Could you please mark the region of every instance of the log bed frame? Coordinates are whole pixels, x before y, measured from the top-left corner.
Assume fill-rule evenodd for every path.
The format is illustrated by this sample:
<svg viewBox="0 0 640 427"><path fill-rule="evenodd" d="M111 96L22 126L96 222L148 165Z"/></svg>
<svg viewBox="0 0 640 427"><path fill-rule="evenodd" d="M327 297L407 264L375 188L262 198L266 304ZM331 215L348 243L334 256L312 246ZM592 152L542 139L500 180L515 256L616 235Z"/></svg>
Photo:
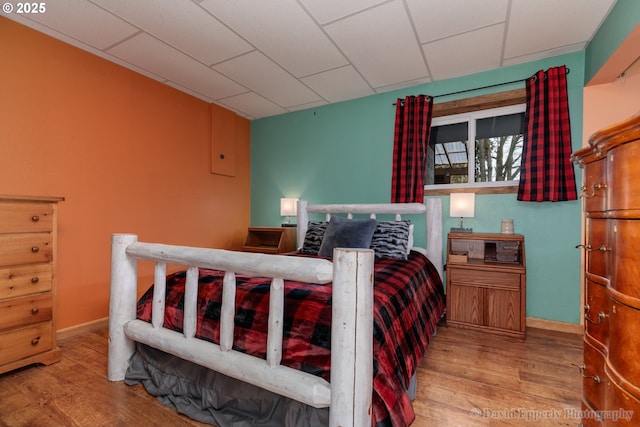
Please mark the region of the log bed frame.
<svg viewBox="0 0 640 427"><path fill-rule="evenodd" d="M330 408L330 426L371 426L373 354L373 278L374 252L369 249L335 249L333 260L261 254L138 242L135 234L114 234L112 238L108 373L109 381L123 380L137 341L232 377L313 406ZM283 327L284 279L318 283L333 282L331 344L331 381L281 365ZM233 335L235 308L235 273L271 277L270 298L266 360L233 350ZM302 246L310 213L339 214L370 214L374 219L376 214L395 214L396 220L407 214L426 214L427 238L427 255L442 276L442 224L440 199L427 199L426 204L386 204L308 205L304 200L298 203L298 247ZM225 271L220 324L220 345L195 338L196 324L196 307L199 267ZM183 333L163 328L167 263L187 266ZM155 261L154 298L151 324L136 319L138 260Z"/></svg>

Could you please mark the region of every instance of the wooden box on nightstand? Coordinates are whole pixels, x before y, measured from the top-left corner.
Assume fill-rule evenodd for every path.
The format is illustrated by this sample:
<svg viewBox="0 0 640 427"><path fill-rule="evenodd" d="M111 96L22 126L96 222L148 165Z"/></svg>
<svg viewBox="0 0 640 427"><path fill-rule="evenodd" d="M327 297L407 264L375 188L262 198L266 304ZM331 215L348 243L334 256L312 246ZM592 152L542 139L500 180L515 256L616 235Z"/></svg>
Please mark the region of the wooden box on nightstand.
<svg viewBox="0 0 640 427"><path fill-rule="evenodd" d="M511 336L525 338L526 291L526 269L524 239L522 235L493 234L485 233L449 233L448 238L446 272L446 286L447 324L453 326L486 331Z"/></svg>
<svg viewBox="0 0 640 427"><path fill-rule="evenodd" d="M253 252L273 254L296 251L296 227L249 227L247 235L243 247L243 251L248 252Z"/></svg>

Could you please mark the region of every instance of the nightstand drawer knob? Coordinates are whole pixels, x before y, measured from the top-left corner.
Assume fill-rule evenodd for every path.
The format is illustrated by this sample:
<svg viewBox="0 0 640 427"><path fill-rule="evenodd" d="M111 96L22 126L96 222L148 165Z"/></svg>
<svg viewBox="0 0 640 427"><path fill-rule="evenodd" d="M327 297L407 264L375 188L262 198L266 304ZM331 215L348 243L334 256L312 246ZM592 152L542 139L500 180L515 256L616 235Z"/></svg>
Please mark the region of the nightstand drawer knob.
<svg viewBox="0 0 640 427"><path fill-rule="evenodd" d="M38 345L41 337L39 336L38 336L33 339L32 338L31 345L34 346Z"/></svg>
<svg viewBox="0 0 640 427"><path fill-rule="evenodd" d="M38 253L39 251L39 247L37 246L33 246L31 249L32 253Z"/></svg>
<svg viewBox="0 0 640 427"><path fill-rule="evenodd" d="M36 276L31 278L31 283L33 284L37 284L39 281L39 277Z"/></svg>
<svg viewBox="0 0 640 427"><path fill-rule="evenodd" d="M35 308L32 308L31 313L33 315L37 315L39 313L39 309L37 307L33 307Z"/></svg>
<svg viewBox="0 0 640 427"><path fill-rule="evenodd" d="M31 220L34 222L38 222L40 218L39 217L38 215L33 215L35 216L32 216Z"/></svg>

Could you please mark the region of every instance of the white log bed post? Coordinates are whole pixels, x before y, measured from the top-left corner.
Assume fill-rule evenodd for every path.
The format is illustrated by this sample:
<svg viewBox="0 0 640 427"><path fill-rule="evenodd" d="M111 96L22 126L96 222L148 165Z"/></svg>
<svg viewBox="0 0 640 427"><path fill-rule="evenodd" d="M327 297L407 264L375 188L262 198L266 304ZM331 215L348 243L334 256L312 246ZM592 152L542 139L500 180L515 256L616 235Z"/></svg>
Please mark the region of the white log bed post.
<svg viewBox="0 0 640 427"><path fill-rule="evenodd" d="M331 366L330 377L331 391L330 426L370 426L372 413L373 355L373 297L374 251L369 249L344 249L336 248L334 252L334 276L332 292Z"/></svg>
<svg viewBox="0 0 640 427"><path fill-rule="evenodd" d="M119 381L124 379L130 358L134 351L134 342L126 337L124 327L126 323L136 318L137 288L137 259L128 256L125 251L130 244L137 242L137 235L115 234L112 238L110 297L109 331L108 380L113 381Z"/></svg>

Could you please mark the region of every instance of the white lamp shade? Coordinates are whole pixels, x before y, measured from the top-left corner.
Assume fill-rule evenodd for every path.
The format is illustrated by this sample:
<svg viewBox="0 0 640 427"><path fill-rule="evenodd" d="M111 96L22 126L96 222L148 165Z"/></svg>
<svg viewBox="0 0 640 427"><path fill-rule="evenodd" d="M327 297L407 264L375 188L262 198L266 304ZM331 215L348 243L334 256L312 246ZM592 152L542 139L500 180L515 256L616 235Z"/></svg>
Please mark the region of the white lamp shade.
<svg viewBox="0 0 640 427"><path fill-rule="evenodd" d="M475 205L475 193L451 193L450 196L450 217L474 217Z"/></svg>
<svg viewBox="0 0 640 427"><path fill-rule="evenodd" d="M297 216L297 206L298 198L280 198L280 216Z"/></svg>

